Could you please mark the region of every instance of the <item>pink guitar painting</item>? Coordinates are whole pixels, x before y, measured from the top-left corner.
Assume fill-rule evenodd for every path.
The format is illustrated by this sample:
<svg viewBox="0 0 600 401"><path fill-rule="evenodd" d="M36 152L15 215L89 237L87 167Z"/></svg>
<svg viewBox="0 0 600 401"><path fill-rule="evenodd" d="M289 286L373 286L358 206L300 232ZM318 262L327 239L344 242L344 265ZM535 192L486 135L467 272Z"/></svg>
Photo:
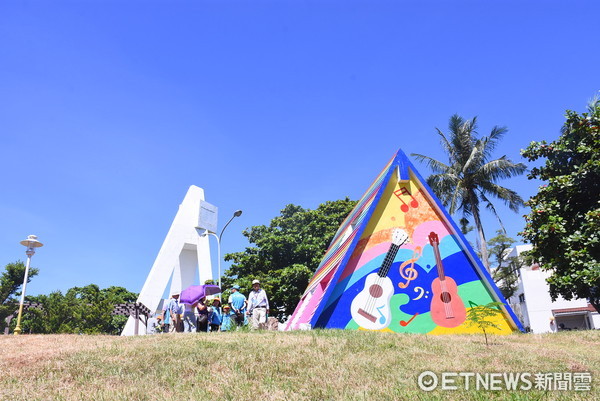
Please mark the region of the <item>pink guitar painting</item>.
<svg viewBox="0 0 600 401"><path fill-rule="evenodd" d="M439 326L450 328L457 327L465 321L466 317L466 309L462 301L457 292L457 284L451 277L445 276L439 248L439 240L438 236L435 232L431 232L428 237L430 243L433 248L436 261L436 265L438 273L438 278L434 279L432 283L432 298L430 310L432 320Z"/></svg>
<svg viewBox="0 0 600 401"><path fill-rule="evenodd" d="M371 273L366 277L364 289L355 297L351 304L351 314L355 322L360 326L366 329L373 330L379 330L387 327L391 321L391 315L390 300L394 292L394 286L391 280L387 275L400 246L407 242L409 238L406 232L401 229L395 229L392 234L392 243L387 253L383 263L377 273Z"/></svg>

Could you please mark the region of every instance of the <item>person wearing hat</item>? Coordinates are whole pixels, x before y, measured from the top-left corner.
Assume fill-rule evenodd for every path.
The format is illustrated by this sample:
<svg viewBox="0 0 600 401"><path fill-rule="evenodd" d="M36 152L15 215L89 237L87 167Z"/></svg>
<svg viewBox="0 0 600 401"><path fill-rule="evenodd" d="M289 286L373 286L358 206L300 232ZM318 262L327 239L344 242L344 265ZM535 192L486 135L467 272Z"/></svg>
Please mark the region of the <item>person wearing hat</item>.
<svg viewBox="0 0 600 401"><path fill-rule="evenodd" d="M235 312L231 311L231 307L229 305L225 305L223 308L222 320L221 325L221 331L225 332L231 330L235 317Z"/></svg>
<svg viewBox="0 0 600 401"><path fill-rule="evenodd" d="M220 328L222 320L222 315L220 299L219 297L213 299L212 304L210 308L209 318L210 330L212 332L218 332Z"/></svg>
<svg viewBox="0 0 600 401"><path fill-rule="evenodd" d="M156 316L157 315L154 315L150 317L149 316L146 330L146 334L154 334L158 333L162 331L162 324L160 315Z"/></svg>
<svg viewBox="0 0 600 401"><path fill-rule="evenodd" d="M253 288L248 297L248 315L252 317L252 330L266 328L267 318L269 311L269 304L266 292L260 288L260 281L255 279L252 283L252 288Z"/></svg>
<svg viewBox="0 0 600 401"><path fill-rule="evenodd" d="M247 305L246 297L239 292L240 286L235 284L231 289L231 294L229 297L228 302L231 307L232 311L235 315L235 321L238 326L242 326L245 321L245 312Z"/></svg>
<svg viewBox="0 0 600 401"><path fill-rule="evenodd" d="M179 320L179 316L181 313L181 308L178 300L179 298L179 293L180 292L176 291L171 294L171 298L164 304L161 319L164 325L163 333L167 333L170 332L171 327L177 328Z"/></svg>

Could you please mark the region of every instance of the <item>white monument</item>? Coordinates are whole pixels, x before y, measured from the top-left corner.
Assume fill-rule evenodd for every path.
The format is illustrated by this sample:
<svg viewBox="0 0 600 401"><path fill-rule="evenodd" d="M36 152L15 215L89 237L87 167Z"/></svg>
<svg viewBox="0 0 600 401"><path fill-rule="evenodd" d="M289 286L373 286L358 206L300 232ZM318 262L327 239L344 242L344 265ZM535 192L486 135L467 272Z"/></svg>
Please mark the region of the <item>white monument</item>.
<svg viewBox="0 0 600 401"><path fill-rule="evenodd" d="M208 235L201 236L206 230L216 231L217 211L216 207L204 201L204 190L196 186L191 186L182 202L136 302L142 303L154 313L159 306L168 283L172 276L169 294L179 292L191 285L198 284L194 282L198 271L199 283L202 284L207 280L213 279ZM135 318L130 316L121 335L134 335L135 329ZM141 328L144 323L140 320L139 324ZM145 330L140 330L140 334L145 333Z"/></svg>

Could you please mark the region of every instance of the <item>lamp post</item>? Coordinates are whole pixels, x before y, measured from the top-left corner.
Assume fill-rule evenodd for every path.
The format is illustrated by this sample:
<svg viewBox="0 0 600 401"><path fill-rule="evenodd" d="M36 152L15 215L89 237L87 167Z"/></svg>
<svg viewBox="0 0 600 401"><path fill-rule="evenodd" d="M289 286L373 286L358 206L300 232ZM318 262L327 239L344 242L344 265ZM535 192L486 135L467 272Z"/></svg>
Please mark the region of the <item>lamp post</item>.
<svg viewBox="0 0 600 401"><path fill-rule="evenodd" d="M223 233L227 227L235 217L238 217L242 215L242 210L237 210L225 225L218 236L217 234L206 230L201 236L205 236L208 234L212 235L216 238L217 242L218 264L218 285L221 289L221 252L220 248L221 244L221 240Z"/></svg>
<svg viewBox="0 0 600 401"><path fill-rule="evenodd" d="M26 267L25 271L21 297L17 321L17 324L14 331L14 335L18 335L22 332L21 325L21 320L27 283L28 279L28 273L30 265L31 258L35 253L35 248L41 247L44 245L37 240L37 236L33 235L29 235L27 239L20 242L20 244L27 247L26 253L27 257Z"/></svg>
<svg viewBox="0 0 600 401"><path fill-rule="evenodd" d="M242 210L237 210L225 225L221 231L218 238L218 253L219 257L218 264L218 272L219 278L218 283L220 289L221 287L221 259L220 244L222 237L223 233L227 227L235 217L238 217L242 215Z"/></svg>

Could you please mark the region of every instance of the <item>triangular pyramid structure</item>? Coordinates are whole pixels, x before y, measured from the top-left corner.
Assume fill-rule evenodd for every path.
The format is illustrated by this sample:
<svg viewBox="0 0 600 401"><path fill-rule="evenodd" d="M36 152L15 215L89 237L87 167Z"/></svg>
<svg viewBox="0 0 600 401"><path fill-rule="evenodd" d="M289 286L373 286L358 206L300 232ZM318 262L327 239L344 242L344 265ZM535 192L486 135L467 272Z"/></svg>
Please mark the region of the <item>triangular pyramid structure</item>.
<svg viewBox="0 0 600 401"><path fill-rule="evenodd" d="M202 208L204 204L204 192L202 188L192 185L188 190L181 204L138 297L137 301L143 304L153 312L159 307L164 293L170 280L171 282L169 294L177 293L193 284L197 284L196 277L202 283L213 278L209 242L208 236L201 236L197 229ZM130 316L123 330L121 335L133 335L135 331L135 318ZM140 321L138 326L142 326L144 322Z"/></svg>
<svg viewBox="0 0 600 401"><path fill-rule="evenodd" d="M403 152L399 150L381 172L337 231L323 259L286 326L286 330L314 328L360 329L399 332L442 334L479 332L477 328L468 324L465 314L469 308L495 301L503 303L502 311L492 321L501 329L492 331L499 334L505 334L524 329L468 242L443 206Z"/></svg>

